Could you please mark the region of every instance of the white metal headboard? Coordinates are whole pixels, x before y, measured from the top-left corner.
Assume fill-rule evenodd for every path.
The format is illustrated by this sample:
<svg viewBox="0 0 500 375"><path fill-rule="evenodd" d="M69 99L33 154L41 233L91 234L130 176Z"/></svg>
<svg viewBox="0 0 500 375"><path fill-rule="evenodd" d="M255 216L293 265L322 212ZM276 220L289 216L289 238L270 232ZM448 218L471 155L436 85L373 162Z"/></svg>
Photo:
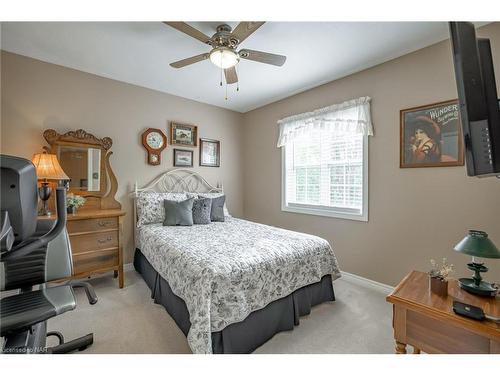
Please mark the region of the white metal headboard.
<svg viewBox="0 0 500 375"><path fill-rule="evenodd" d="M179 169L172 169L161 174L143 187L139 188L136 180L132 194L134 200L133 204L134 214L134 241L136 240L137 222L137 196L141 193L155 192L176 193L184 192L197 193L223 193L223 188L222 183L217 183L216 188L198 173L190 169L177 168Z"/></svg>
<svg viewBox="0 0 500 375"><path fill-rule="evenodd" d="M149 183L140 189L136 181L134 191L136 197L138 193L147 192L166 192L170 193L189 192L194 193L223 192L222 184L218 183L216 187L212 186L206 179L196 172L190 169L185 169L179 168L170 170L161 174Z"/></svg>

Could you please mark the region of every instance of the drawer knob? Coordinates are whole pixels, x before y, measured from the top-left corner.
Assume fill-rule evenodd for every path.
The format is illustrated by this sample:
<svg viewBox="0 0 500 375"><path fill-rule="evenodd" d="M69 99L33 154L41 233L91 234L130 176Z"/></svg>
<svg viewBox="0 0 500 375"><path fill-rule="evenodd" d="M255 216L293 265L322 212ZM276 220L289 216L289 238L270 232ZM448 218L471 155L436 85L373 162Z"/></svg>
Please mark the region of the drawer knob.
<svg viewBox="0 0 500 375"><path fill-rule="evenodd" d="M103 244L112 240L112 237L108 237L105 239L99 239L97 240L99 244Z"/></svg>
<svg viewBox="0 0 500 375"><path fill-rule="evenodd" d="M110 225L113 223L110 221L102 221L102 220L98 222L98 225L102 227L105 226Z"/></svg>

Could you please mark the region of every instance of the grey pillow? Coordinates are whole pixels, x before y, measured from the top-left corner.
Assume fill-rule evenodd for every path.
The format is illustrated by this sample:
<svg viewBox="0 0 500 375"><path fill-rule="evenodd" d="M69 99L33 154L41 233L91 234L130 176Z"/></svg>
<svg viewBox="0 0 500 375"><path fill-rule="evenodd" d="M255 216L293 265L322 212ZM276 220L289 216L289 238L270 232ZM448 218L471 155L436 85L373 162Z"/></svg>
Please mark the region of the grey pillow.
<svg viewBox="0 0 500 375"><path fill-rule="evenodd" d="M183 201L164 200L165 215L165 219L163 222L163 226L174 226L178 225L187 226L193 226L193 215L192 213L194 198L190 198Z"/></svg>
<svg viewBox="0 0 500 375"><path fill-rule="evenodd" d="M224 212L225 195L223 195L218 197L212 198L211 213L210 218L212 222L224 222L225 217Z"/></svg>
<svg viewBox="0 0 500 375"><path fill-rule="evenodd" d="M192 213L193 223L196 224L211 224L211 216L212 198L201 198L199 199L195 199L193 203Z"/></svg>

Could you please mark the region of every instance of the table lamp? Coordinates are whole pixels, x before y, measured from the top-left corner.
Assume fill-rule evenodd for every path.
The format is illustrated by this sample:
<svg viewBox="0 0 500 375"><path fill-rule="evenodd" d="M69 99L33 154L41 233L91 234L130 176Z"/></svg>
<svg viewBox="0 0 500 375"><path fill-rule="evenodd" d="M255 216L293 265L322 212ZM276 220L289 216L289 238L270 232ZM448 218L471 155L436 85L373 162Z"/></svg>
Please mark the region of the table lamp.
<svg viewBox="0 0 500 375"><path fill-rule="evenodd" d="M33 154L32 161L35 166L38 180L41 181L41 185L38 189L39 196L43 204L41 210L39 211L39 215L50 216L51 212L49 211L47 202L51 195L52 189L49 184L48 180L69 180L69 178L62 169L55 154L49 154L45 152L41 153Z"/></svg>
<svg viewBox="0 0 500 375"><path fill-rule="evenodd" d="M498 290L490 283L482 281L481 272L487 272L488 268L482 263L476 262L475 257L484 258L500 258L500 252L498 249L488 237L486 232L474 230L469 230L469 234L453 248L457 251L472 256L472 262L467 264L467 267L474 272L473 278L460 278L459 283L462 289L474 294L486 296L495 296Z"/></svg>

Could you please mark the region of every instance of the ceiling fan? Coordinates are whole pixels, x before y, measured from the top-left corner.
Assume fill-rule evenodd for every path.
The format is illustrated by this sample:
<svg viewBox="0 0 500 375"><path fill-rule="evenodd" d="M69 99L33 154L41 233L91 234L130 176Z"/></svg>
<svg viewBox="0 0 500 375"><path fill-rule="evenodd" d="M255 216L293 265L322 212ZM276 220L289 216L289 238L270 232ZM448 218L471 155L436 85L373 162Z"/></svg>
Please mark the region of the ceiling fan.
<svg viewBox="0 0 500 375"><path fill-rule="evenodd" d="M277 66L282 66L286 60L286 56L248 49L242 49L237 51L238 46L261 26L266 22L240 22L233 31L228 24L222 24L218 26L214 35L210 37L184 22L164 22L165 24L174 28L212 47L211 51L198 55L177 61L169 65L175 68L181 68L208 59L214 64L223 70L227 84L233 84L238 82L238 79L235 67L238 63L240 58Z"/></svg>

